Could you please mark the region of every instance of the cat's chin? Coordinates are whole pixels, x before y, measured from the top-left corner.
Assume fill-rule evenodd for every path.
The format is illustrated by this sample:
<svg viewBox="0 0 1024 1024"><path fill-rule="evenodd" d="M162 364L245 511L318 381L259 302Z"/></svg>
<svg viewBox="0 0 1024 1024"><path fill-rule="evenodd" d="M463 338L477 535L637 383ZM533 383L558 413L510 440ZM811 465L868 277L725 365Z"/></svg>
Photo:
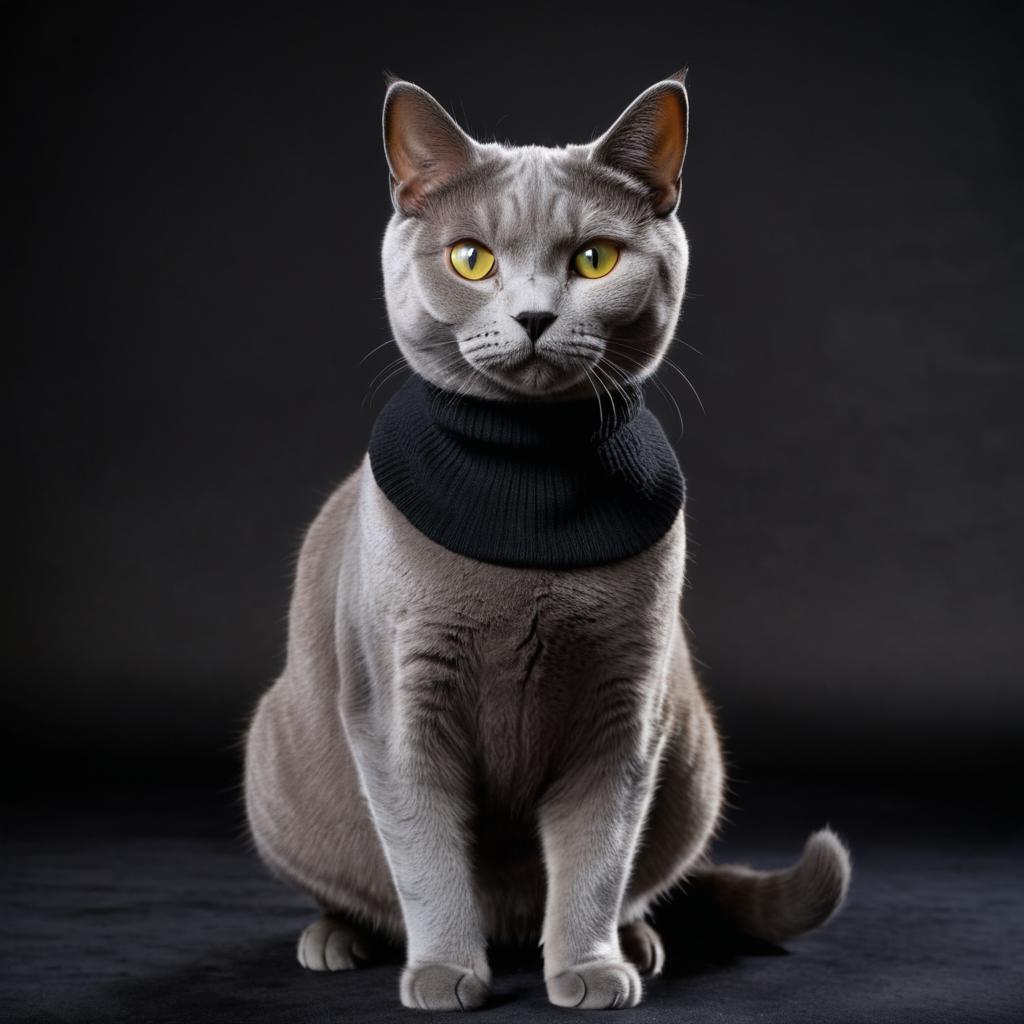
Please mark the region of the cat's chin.
<svg viewBox="0 0 1024 1024"><path fill-rule="evenodd" d="M540 400L554 400L576 398L592 394L592 386L583 367L567 368L558 366L545 360L535 358L517 368L500 373L477 367L478 371L506 397L510 399L522 398Z"/></svg>

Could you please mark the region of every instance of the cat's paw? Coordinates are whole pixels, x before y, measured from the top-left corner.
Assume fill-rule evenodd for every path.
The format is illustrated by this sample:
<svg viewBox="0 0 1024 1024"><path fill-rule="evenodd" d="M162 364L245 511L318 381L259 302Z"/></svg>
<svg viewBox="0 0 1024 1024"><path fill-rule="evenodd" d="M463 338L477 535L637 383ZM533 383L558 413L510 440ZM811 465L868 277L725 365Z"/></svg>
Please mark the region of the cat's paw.
<svg viewBox="0 0 1024 1024"><path fill-rule="evenodd" d="M610 1009L634 1007L641 1001L642 987L636 968L625 960L607 959L578 964L546 980L549 1002L562 1007L589 1009Z"/></svg>
<svg viewBox="0 0 1024 1024"><path fill-rule="evenodd" d="M489 993L489 983L480 977L469 968L460 965L445 963L426 963L407 967L402 974L400 989L401 1002L407 1008L429 1010L471 1010L482 1006Z"/></svg>
<svg viewBox="0 0 1024 1024"><path fill-rule="evenodd" d="M355 968L359 962L371 959L370 944L365 933L343 917L332 915L325 915L310 925L302 932L298 941L297 952L299 963L306 969L317 971L337 971Z"/></svg>
<svg viewBox="0 0 1024 1024"><path fill-rule="evenodd" d="M625 958L635 965L640 973L655 976L660 975L663 969L665 960L664 948L658 932L645 921L641 920L622 926L619 930L620 945Z"/></svg>

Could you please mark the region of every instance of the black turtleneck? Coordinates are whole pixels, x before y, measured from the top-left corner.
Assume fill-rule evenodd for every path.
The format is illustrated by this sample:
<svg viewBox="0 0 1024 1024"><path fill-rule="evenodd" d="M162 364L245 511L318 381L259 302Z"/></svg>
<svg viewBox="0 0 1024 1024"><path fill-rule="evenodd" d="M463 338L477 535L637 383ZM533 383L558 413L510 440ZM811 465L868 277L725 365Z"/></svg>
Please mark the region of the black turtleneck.
<svg viewBox="0 0 1024 1024"><path fill-rule="evenodd" d="M386 404L375 421L369 444L370 465L379 488L418 530L449 550L481 561L510 566L565 569L607 563L639 553L667 533L685 500L685 483L675 455L656 417L644 405L643 390L637 387L609 396L563 401L497 401L457 395L434 386L414 373Z"/></svg>

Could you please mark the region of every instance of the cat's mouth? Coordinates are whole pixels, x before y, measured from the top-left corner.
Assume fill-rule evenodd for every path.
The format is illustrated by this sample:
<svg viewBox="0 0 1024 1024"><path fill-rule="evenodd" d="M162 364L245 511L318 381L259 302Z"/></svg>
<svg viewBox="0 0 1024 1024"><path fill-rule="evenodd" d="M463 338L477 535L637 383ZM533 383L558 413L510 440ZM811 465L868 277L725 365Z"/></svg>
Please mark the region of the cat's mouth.
<svg viewBox="0 0 1024 1024"><path fill-rule="evenodd" d="M471 365L489 379L507 391L533 397L558 395L586 382L587 372L584 364L576 360L568 361L547 350L535 348L513 359L502 360L500 364L489 361L480 362L469 360Z"/></svg>

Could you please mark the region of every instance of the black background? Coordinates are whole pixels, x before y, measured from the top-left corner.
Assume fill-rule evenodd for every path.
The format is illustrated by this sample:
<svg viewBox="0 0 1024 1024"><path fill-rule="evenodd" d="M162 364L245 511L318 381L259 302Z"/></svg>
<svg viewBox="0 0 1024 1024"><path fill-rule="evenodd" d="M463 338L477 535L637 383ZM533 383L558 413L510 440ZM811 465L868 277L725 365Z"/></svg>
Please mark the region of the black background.
<svg viewBox="0 0 1024 1024"><path fill-rule="evenodd" d="M0 67L9 96L3 307L7 573L0 746L4 756L0 872L0 1018L37 1023L396 1020L398 965L327 977L298 969L293 948L312 906L266 872L244 840L240 741L249 711L283 664L288 595L299 541L322 501L362 457L372 419L402 375L374 382L391 360L378 247L391 212L380 124L385 68L430 89L477 137L553 145L591 140L646 86L688 64L692 118L681 211L693 254L675 359L704 401L667 365L656 400L689 480L690 567L685 609L730 756L730 809L714 857L774 867L791 862L808 831L831 821L853 849L854 882L841 919L782 950L735 936L687 890L657 911L669 965L632 1019L803 1023L1021 1021L1024 995L1019 774L1022 729L1024 256L1022 15L1020 4L456 3L441 4L33 4L7 13ZM552 1020L535 951L498 968L488 1021Z"/></svg>
<svg viewBox="0 0 1024 1024"><path fill-rule="evenodd" d="M691 278L673 357L694 383L707 413L671 367L659 376L675 402L655 396L688 478L691 553L686 615L738 774L774 767L859 773L987 771L1011 758L1022 720L1022 375L1024 363L1020 14L1018 5L712 5L506 7L382 5L376 14L330 5L32 5L11 26L4 63L13 95L10 261L5 278L9 476L5 750L28 751L50 763L193 766L215 759L232 778L245 716L282 664L290 578L301 535L329 491L361 459L371 421L400 375L373 393L373 378L393 357L383 301L379 247L390 208L380 126L384 68L427 87L479 138L552 144L593 139L646 86L688 64L692 120L681 213L692 247Z"/></svg>

